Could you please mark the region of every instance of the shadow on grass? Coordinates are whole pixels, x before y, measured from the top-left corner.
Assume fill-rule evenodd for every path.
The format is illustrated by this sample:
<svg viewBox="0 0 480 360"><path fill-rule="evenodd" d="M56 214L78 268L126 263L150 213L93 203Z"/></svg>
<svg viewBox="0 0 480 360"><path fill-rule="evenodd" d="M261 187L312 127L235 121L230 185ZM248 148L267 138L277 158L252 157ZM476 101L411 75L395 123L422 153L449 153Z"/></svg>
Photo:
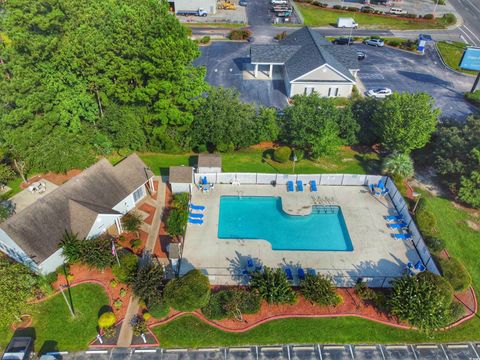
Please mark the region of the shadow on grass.
<svg viewBox="0 0 480 360"><path fill-rule="evenodd" d="M282 172L278 169L272 164L271 165L271 161L273 161L274 153L274 149L266 149L262 154L262 162L270 167L277 173L281 173Z"/></svg>
<svg viewBox="0 0 480 360"><path fill-rule="evenodd" d="M376 174L380 173L381 169L381 160L378 159L375 154L370 153L366 153L362 154L355 154L354 157L365 172L367 174Z"/></svg>
<svg viewBox="0 0 480 360"><path fill-rule="evenodd" d="M57 341L51 340L46 340L41 346L40 351L39 349L39 354L45 354L51 352L59 352L58 343ZM63 357L59 354L55 354L55 359L62 359Z"/></svg>

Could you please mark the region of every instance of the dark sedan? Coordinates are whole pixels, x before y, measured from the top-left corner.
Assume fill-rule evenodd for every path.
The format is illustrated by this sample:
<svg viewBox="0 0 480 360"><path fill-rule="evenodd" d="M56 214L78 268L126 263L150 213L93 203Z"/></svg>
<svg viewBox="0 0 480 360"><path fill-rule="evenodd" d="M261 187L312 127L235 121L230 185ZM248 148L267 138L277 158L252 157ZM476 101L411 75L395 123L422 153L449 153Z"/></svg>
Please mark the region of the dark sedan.
<svg viewBox="0 0 480 360"><path fill-rule="evenodd" d="M349 45L353 44L353 39L351 38L341 37L333 40L332 43L338 45Z"/></svg>

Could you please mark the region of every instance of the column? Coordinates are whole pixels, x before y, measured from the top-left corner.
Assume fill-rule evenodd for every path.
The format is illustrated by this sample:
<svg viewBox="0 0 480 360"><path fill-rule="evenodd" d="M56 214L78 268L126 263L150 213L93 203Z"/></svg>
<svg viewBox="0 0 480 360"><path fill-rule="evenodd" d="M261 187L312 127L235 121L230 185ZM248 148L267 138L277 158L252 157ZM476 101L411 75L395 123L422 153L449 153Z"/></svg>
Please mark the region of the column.
<svg viewBox="0 0 480 360"><path fill-rule="evenodd" d="M123 227L122 229L121 219L119 218L118 217L115 221L115 222L119 236L122 232L123 234Z"/></svg>
<svg viewBox="0 0 480 360"><path fill-rule="evenodd" d="M258 74L258 64L255 64L254 77L256 78Z"/></svg>
<svg viewBox="0 0 480 360"><path fill-rule="evenodd" d="M273 70L273 64L270 64L269 73L269 78L272 78Z"/></svg>
<svg viewBox="0 0 480 360"><path fill-rule="evenodd" d="M153 177L149 179L149 185L151 193L154 193L155 191L153 179Z"/></svg>

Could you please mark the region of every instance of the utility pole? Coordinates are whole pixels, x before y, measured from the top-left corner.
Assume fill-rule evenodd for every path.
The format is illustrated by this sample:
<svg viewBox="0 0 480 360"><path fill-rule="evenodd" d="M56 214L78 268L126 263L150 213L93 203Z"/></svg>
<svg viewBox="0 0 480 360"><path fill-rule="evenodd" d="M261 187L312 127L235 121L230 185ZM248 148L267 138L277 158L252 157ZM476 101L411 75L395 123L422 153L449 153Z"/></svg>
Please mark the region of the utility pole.
<svg viewBox="0 0 480 360"><path fill-rule="evenodd" d="M480 80L480 73L479 71L475 80L472 88L470 92L473 93L474 93Z"/></svg>
<svg viewBox="0 0 480 360"><path fill-rule="evenodd" d="M435 17L436 10L438 6L439 2L439 0L436 0L436 1L433 11L433 17Z"/></svg>
<svg viewBox="0 0 480 360"><path fill-rule="evenodd" d="M60 288L60 290L66 303L68 307L72 317L75 317L75 312L74 314L73 308L70 303L67 299L67 298L64 292L64 285L61 285Z"/></svg>

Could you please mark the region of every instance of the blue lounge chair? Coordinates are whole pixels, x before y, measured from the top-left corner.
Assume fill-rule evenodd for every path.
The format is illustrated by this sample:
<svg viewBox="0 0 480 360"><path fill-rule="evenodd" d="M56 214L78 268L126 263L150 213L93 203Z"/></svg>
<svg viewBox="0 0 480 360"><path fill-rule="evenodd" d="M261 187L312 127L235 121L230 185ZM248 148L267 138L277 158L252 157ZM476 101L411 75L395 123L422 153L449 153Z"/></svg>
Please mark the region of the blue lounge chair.
<svg viewBox="0 0 480 360"><path fill-rule="evenodd" d="M202 219L204 216L204 214L200 213L191 213L190 211L189 216L191 218L197 218Z"/></svg>
<svg viewBox="0 0 480 360"><path fill-rule="evenodd" d="M410 234L393 234L394 238L399 239L408 240L412 238L412 235Z"/></svg>
<svg viewBox="0 0 480 360"><path fill-rule="evenodd" d="M388 221L403 221L403 216L401 215L390 215L385 217L385 219Z"/></svg>
<svg viewBox="0 0 480 360"><path fill-rule="evenodd" d="M315 180L311 180L310 185L311 192L317 192L317 185Z"/></svg>
<svg viewBox="0 0 480 360"><path fill-rule="evenodd" d="M426 268L421 261L420 259L415 265L415 269L421 272L425 271L426 269Z"/></svg>
<svg viewBox="0 0 480 360"><path fill-rule="evenodd" d="M297 191L299 192L303 192L303 184L301 180L297 180Z"/></svg>
<svg viewBox="0 0 480 360"><path fill-rule="evenodd" d="M294 190L294 186L293 181L287 181L287 192L293 192Z"/></svg>
<svg viewBox="0 0 480 360"><path fill-rule="evenodd" d="M409 226L405 223L403 222L401 223L397 223L387 224L388 227L394 229L403 229L408 227Z"/></svg>
<svg viewBox="0 0 480 360"><path fill-rule="evenodd" d="M407 268L410 269L414 268L414 265L410 262L407 263Z"/></svg>
<svg viewBox="0 0 480 360"><path fill-rule="evenodd" d="M208 183L206 176L202 178L202 183L203 185L207 185Z"/></svg>
<svg viewBox="0 0 480 360"><path fill-rule="evenodd" d="M192 224L201 224L199 225L203 224L203 220L201 219L193 219L189 217L188 222Z"/></svg>
<svg viewBox="0 0 480 360"><path fill-rule="evenodd" d="M254 263L252 259L250 258L248 258L247 261L247 266L248 268L252 268L254 267Z"/></svg>
<svg viewBox="0 0 480 360"><path fill-rule="evenodd" d="M293 281L293 276L292 272L290 268L286 268L284 269L287 279L287 280L292 281Z"/></svg>
<svg viewBox="0 0 480 360"><path fill-rule="evenodd" d="M383 181L381 180L380 179L377 185L377 189L378 188L382 190L385 188L385 185Z"/></svg>
<svg viewBox="0 0 480 360"><path fill-rule="evenodd" d="M302 268L298 268L297 272L298 276L299 279L301 280L305 279L305 273L303 269Z"/></svg>
<svg viewBox="0 0 480 360"><path fill-rule="evenodd" d="M389 189L388 188L384 188L386 189L382 190L381 195L384 196L388 194L389 193Z"/></svg>
<svg viewBox="0 0 480 360"><path fill-rule="evenodd" d="M193 210L197 210L202 211L205 209L205 206L190 204L190 208Z"/></svg>
<svg viewBox="0 0 480 360"><path fill-rule="evenodd" d="M307 271L308 274L314 276L316 276L316 270L312 268L308 268Z"/></svg>
<svg viewBox="0 0 480 360"><path fill-rule="evenodd" d="M255 266L255 271L257 271L261 272L263 270L263 266L259 264Z"/></svg>

